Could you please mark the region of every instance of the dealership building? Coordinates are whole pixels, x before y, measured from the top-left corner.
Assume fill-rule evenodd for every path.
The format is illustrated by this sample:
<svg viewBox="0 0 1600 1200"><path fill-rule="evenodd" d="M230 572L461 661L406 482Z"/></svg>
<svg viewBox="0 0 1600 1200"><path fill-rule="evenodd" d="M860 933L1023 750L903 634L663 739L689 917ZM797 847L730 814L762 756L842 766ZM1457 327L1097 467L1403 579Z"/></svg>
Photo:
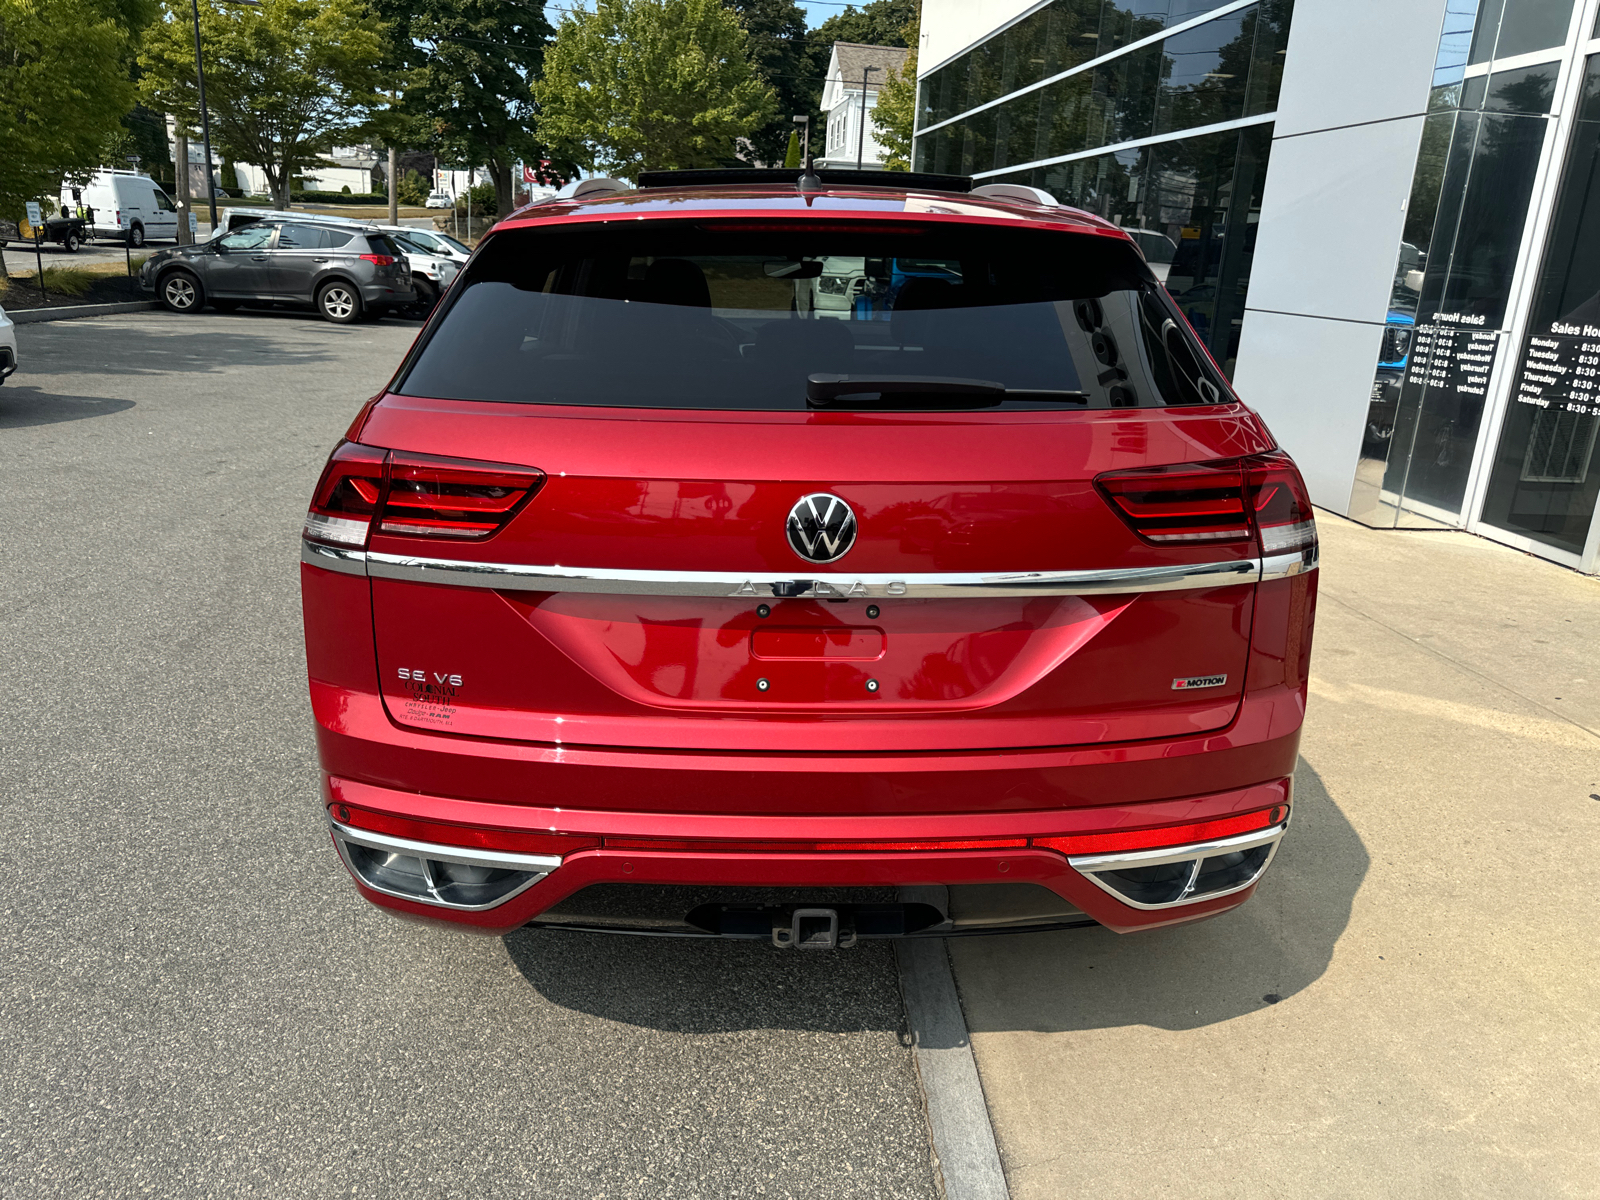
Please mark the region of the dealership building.
<svg viewBox="0 0 1600 1200"><path fill-rule="evenodd" d="M1154 269L1242 393L1300 462L1317 504L1375 528L1463 528L1583 571L1600 571L1600 0L924 0L914 168L1031 185L1133 231Z"/></svg>

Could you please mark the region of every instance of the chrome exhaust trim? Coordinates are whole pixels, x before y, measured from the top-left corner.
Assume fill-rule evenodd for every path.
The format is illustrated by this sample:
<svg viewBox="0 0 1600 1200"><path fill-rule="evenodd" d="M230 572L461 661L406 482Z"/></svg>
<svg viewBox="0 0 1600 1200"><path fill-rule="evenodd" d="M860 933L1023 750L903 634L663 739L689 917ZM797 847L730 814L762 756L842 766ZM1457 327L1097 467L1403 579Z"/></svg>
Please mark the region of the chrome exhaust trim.
<svg viewBox="0 0 1600 1200"><path fill-rule="evenodd" d="M460 911L482 911L500 906L546 877L563 863L561 857L528 855L419 842L351 827L331 820L329 830L343 863L364 886L381 894Z"/></svg>
<svg viewBox="0 0 1600 1200"><path fill-rule="evenodd" d="M1290 822L1253 832L1205 842L1149 850L1068 856L1070 865L1121 903L1140 910L1161 910L1232 895L1256 884L1270 864ZM1207 872L1207 862L1218 864Z"/></svg>

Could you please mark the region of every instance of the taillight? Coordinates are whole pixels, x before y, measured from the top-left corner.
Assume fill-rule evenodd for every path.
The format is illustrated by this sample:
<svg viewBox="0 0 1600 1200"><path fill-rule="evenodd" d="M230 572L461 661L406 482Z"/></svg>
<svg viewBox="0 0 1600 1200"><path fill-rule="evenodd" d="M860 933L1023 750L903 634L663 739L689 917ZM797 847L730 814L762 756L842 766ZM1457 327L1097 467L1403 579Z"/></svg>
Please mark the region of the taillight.
<svg viewBox="0 0 1600 1200"><path fill-rule="evenodd" d="M393 256L380 254L363 254L359 256L361 260L371 263L377 266L390 266L394 264L396 260Z"/></svg>
<svg viewBox="0 0 1600 1200"><path fill-rule="evenodd" d="M1276 451L1244 458L1113 472L1100 475L1095 481L1120 517L1143 539L1156 544L1257 542L1261 553L1271 555L1303 549L1317 542L1310 500L1296 467L1286 454Z"/></svg>
<svg viewBox="0 0 1600 1200"><path fill-rule="evenodd" d="M532 468L380 450L344 441L332 453L317 486L304 526L304 535L314 540L357 547L365 546L374 521L380 533L477 541L502 529L544 482L544 473Z"/></svg>
<svg viewBox="0 0 1600 1200"><path fill-rule="evenodd" d="M543 483L544 473L530 468L393 452L389 460L389 484L378 526L379 533L472 540L487 537L502 528Z"/></svg>
<svg viewBox="0 0 1600 1200"><path fill-rule="evenodd" d="M341 545L363 547L382 492L385 452L343 441L331 454L316 488L304 525L304 536L315 540Z"/></svg>
<svg viewBox="0 0 1600 1200"><path fill-rule="evenodd" d="M1240 459L1114 472L1101 475L1095 480L1119 514L1143 539L1160 544L1191 542L1236 542L1248 540L1251 532L1244 496L1244 480Z"/></svg>
<svg viewBox="0 0 1600 1200"><path fill-rule="evenodd" d="M1305 549L1318 543L1311 503L1302 478L1290 458L1281 451L1245 458L1244 465L1263 555L1277 555Z"/></svg>

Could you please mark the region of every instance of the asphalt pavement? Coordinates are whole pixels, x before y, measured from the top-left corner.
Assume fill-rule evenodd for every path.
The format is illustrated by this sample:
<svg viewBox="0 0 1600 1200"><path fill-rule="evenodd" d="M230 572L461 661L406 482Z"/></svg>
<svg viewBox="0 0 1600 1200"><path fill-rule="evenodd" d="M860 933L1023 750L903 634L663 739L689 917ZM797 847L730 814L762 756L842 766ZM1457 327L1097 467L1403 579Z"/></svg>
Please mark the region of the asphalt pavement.
<svg viewBox="0 0 1600 1200"><path fill-rule="evenodd" d="M932 1197L935 1185L892 954L883 943L835 954L805 955L763 947L540 932L490 939L398 922L358 899L321 828L298 612L298 528L321 463L361 402L381 386L416 332L409 322L341 327L289 312L182 317L156 312L23 327L20 372L0 389L0 502L6 515L0 590L0 791L0 1195L571 1197Z"/></svg>

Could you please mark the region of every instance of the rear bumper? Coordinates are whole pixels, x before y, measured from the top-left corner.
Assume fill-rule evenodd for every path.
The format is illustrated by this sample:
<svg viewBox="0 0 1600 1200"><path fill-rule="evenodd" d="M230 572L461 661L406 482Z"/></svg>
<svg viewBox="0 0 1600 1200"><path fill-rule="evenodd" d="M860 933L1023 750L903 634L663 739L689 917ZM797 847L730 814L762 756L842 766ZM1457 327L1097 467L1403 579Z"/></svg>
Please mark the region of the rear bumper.
<svg viewBox="0 0 1600 1200"><path fill-rule="evenodd" d="M844 816L669 813L507 804L436 796L372 785L324 773L324 799L335 843L365 898L395 912L501 933L527 924L586 888L602 884L795 889L953 887L972 884L1036 884L1051 891L1090 920L1122 933L1210 917L1248 900L1288 824L1285 818L1245 838L1209 839L1145 853L1150 862L1208 861L1237 847L1265 847L1265 858L1246 880L1195 898L1164 896L1151 905L1121 897L1095 871L1142 865L1137 847L1129 854L1080 856L1027 844L1030 837L1104 833L1144 826L1209 821L1289 804L1289 778L1183 798L1049 810ZM351 840L405 853L525 871L529 876L492 903L450 905L417 901L365 878L348 851ZM748 849L722 850L718 842L942 841L1004 839L1012 844L993 848L791 853ZM461 831L449 840L400 841L368 833L373 816L452 826ZM601 844L564 855L521 854L518 838L551 833L585 836ZM639 848L648 839L672 840L670 849ZM683 841L704 839L705 849L683 849Z"/></svg>

